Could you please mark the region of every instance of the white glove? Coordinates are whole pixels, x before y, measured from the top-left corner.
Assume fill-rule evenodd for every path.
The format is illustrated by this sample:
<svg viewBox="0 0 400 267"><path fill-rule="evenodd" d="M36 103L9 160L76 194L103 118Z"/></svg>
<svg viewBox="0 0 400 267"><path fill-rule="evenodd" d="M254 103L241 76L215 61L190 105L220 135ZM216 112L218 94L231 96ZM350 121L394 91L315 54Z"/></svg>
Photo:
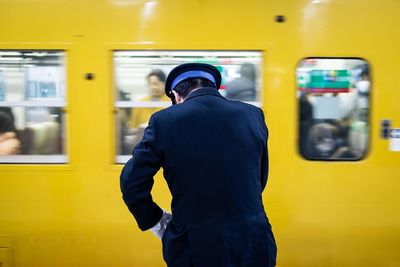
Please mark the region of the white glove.
<svg viewBox="0 0 400 267"><path fill-rule="evenodd" d="M163 213L163 214L160 220L156 225L149 229L155 235L161 240L168 225L172 218L172 215L164 210Z"/></svg>

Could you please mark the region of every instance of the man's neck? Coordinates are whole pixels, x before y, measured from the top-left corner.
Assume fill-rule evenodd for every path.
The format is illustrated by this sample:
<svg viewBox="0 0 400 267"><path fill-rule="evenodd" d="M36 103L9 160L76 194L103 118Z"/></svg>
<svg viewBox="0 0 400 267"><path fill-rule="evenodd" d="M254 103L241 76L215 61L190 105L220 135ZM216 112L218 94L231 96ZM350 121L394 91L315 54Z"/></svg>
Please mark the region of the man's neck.
<svg viewBox="0 0 400 267"><path fill-rule="evenodd" d="M199 87L194 89L185 97L185 100L184 98L183 102L194 92L202 89L206 87Z"/></svg>

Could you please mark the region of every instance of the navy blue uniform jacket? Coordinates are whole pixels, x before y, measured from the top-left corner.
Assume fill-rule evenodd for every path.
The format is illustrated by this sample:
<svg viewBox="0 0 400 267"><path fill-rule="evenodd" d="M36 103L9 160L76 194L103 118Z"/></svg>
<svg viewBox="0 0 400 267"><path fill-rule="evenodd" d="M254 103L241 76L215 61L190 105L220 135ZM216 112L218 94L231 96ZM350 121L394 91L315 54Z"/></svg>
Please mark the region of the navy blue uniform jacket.
<svg viewBox="0 0 400 267"><path fill-rule="evenodd" d="M187 267L191 266L208 267L240 267L275 266L276 248L274 238L263 206L261 194L267 184L268 168L268 155L267 144L268 132L261 109L241 102L228 100L221 96L215 88L202 88L189 94L184 103L173 106L153 114L146 129L142 141L133 149L133 156L126 164L121 174L121 187L124 201L135 218L141 230L146 230L154 226L162 217L162 209L152 200L151 191L154 182L153 177L159 169L163 167L163 172L173 198L171 205L173 218L166 230L162 239L164 259L170 267Z"/></svg>

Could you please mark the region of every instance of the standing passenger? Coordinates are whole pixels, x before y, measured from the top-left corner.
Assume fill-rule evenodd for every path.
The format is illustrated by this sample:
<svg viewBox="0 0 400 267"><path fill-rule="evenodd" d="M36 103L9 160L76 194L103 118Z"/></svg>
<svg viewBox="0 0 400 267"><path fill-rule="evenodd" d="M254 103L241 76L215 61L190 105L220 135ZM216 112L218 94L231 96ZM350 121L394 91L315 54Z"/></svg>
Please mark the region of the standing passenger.
<svg viewBox="0 0 400 267"><path fill-rule="evenodd" d="M227 98L234 100L247 101L255 101L256 97L256 70L254 65L250 63L245 63L240 66L240 77L233 80L227 84Z"/></svg>
<svg viewBox="0 0 400 267"><path fill-rule="evenodd" d="M275 266L276 256L276 246L271 227L265 212L261 194L266 186L268 174L268 154L267 143L268 133L262 110L249 104L228 100L221 96L217 91L221 83L221 76L218 70L211 65L198 63L187 63L174 68L167 78L165 91L175 105L153 114L142 140L134 149L133 156L126 164L121 174L121 189L124 201L135 218L141 230L150 230L162 239L164 259L168 266L181 267L195 266L208 267L258 267ZM152 199L151 190L154 182L153 177L162 166L172 197L172 215L161 209Z"/></svg>
<svg viewBox="0 0 400 267"><path fill-rule="evenodd" d="M150 95L143 98L139 101L168 101L169 99L164 95L166 76L162 70L158 69L153 69L147 76L147 80L150 90ZM132 110L131 114L130 123L130 127L135 128L144 126L147 126L150 116L155 112L160 110L161 108L154 107L148 108L139 108Z"/></svg>

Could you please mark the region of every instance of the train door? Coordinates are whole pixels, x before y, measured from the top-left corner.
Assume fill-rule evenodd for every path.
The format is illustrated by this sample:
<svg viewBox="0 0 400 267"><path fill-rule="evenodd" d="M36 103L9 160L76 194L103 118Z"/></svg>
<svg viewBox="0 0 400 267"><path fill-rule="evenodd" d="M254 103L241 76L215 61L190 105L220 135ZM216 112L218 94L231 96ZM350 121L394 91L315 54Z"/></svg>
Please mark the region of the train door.
<svg viewBox="0 0 400 267"><path fill-rule="evenodd" d="M395 99L399 91L388 90L385 86L395 75L393 69L384 68L387 72L383 71L381 58L372 56L371 58L330 57L313 57L299 60L293 73L294 82L291 90L280 91L280 98L294 96L293 107L283 102L271 101L278 99L271 84L269 103L271 112L269 117L270 129L271 175L266 197L267 209L271 215L271 222L277 234L277 241L280 252L279 264L285 266L370 266L374 265L389 266L399 261L396 242L400 217L394 211L398 206L398 177L399 137L398 106ZM290 117L281 114L293 114L293 128L289 128L291 122Z"/></svg>

